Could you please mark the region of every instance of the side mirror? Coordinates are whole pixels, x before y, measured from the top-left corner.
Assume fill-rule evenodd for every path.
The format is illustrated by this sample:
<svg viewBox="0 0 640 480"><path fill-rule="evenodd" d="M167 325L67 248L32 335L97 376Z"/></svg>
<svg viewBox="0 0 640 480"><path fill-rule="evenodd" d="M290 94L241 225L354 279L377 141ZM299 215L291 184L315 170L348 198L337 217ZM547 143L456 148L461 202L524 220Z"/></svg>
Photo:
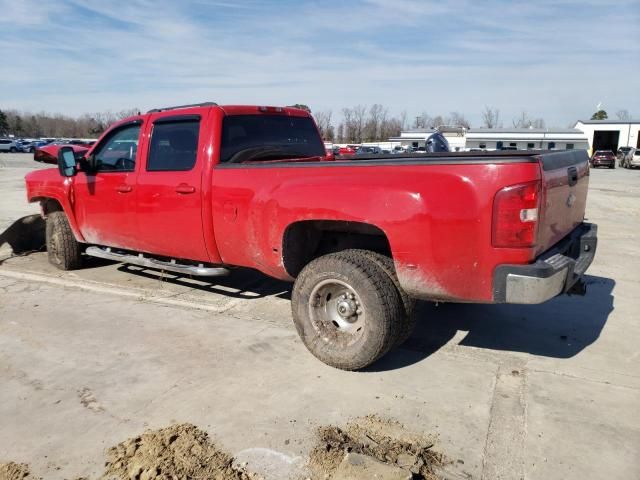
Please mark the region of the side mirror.
<svg viewBox="0 0 640 480"><path fill-rule="evenodd" d="M68 177L73 177L76 173L76 161L75 154L73 148L69 147L61 147L58 152L57 160L59 171L61 176Z"/></svg>

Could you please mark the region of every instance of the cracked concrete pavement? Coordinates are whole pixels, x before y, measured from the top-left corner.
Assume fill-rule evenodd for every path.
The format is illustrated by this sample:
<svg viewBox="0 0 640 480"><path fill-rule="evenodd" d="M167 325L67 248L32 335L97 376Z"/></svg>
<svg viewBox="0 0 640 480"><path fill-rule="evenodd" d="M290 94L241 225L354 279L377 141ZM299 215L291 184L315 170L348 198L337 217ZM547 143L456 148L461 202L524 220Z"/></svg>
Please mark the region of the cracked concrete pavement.
<svg viewBox="0 0 640 480"><path fill-rule="evenodd" d="M290 318L288 285L242 269L214 284L96 260L77 272L61 272L47 265L45 253L6 259L11 253L0 245L0 404L0 460L30 463L33 475L54 478L97 475L102 469L104 449L148 428L160 428L172 422L190 422L210 432L217 442L271 478L302 476L316 425L342 424L354 417L375 413L401 421L414 430L438 435L437 447L454 462L447 468L450 478L503 479L627 479L640 477L640 326L638 322L640 249L640 171L593 170L587 217L600 225L598 253L587 278L589 291L586 297L561 297L539 306L418 304L418 329L406 344L363 372L351 373L330 369L308 354L297 337ZM18 218L37 211L37 206L25 204L22 176L35 165L29 156L0 154L0 233Z"/></svg>

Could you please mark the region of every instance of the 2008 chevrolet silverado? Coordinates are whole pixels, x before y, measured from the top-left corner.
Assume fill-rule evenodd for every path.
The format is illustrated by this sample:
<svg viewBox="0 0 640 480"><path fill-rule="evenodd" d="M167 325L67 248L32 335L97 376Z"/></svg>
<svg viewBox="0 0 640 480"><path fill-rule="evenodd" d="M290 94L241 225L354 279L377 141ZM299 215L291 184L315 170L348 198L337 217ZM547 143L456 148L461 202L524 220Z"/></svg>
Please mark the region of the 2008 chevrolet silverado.
<svg viewBox="0 0 640 480"><path fill-rule="evenodd" d="M47 226L47 245L50 262L64 270L78 268L84 254L185 274L211 276L228 274L232 266L251 267L278 279L295 281L292 294L293 321L306 347L323 362L342 369L360 369L370 364L411 335L413 298L460 302L539 303L569 291L585 293L580 278L593 259L597 242L595 225L583 223L589 178L588 156L585 151L439 153L330 159L326 153L315 123L306 111L290 108L206 104L158 109L116 123L84 155L62 146L58 152L58 169L34 171L25 177L29 202L40 202Z"/></svg>

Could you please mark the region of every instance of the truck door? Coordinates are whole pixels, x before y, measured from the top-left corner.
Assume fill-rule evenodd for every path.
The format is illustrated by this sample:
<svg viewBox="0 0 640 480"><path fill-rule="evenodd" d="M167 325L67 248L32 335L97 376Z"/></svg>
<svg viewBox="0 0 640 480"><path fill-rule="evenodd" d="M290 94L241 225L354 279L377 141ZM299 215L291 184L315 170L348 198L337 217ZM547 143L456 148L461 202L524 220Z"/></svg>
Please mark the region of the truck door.
<svg viewBox="0 0 640 480"><path fill-rule="evenodd" d="M137 208L136 213L139 244L139 250L179 259L210 261L204 240L202 214L202 175L208 152L201 130L209 110L204 108L191 110L190 114L176 115L169 111L151 114L148 130L148 153L142 163L137 181Z"/></svg>
<svg viewBox="0 0 640 480"><path fill-rule="evenodd" d="M136 169L141 155L138 149L143 120L135 120L115 128L106 135L92 151L96 168L92 171L81 171L74 178L74 212L79 228L87 243L130 249L136 249L135 211L136 207Z"/></svg>

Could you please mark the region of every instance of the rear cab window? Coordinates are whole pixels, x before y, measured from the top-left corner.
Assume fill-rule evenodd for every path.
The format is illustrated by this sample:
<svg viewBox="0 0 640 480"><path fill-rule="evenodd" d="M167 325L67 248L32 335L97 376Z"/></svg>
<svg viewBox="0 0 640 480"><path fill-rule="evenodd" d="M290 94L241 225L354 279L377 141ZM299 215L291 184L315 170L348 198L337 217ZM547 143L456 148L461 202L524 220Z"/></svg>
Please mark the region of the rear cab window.
<svg viewBox="0 0 640 480"><path fill-rule="evenodd" d="M283 115L228 115L223 118L220 157L220 163L239 163L247 161L263 161L312 157L322 157L326 154L324 144L311 118Z"/></svg>

